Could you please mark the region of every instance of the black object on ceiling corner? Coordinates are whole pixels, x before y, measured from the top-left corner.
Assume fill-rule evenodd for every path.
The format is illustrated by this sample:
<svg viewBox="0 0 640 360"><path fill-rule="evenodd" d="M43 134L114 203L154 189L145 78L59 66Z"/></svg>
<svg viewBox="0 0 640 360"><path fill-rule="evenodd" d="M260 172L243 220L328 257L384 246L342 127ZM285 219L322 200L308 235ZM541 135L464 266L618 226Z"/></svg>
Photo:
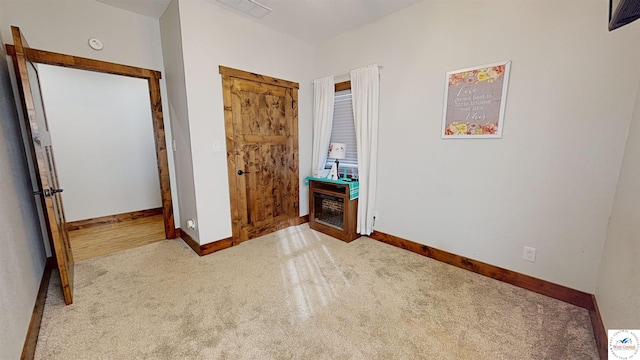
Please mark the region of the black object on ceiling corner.
<svg viewBox="0 0 640 360"><path fill-rule="evenodd" d="M613 30L628 24L640 18L640 0L610 0L609 15L609 22L608 26L609 32Z"/></svg>

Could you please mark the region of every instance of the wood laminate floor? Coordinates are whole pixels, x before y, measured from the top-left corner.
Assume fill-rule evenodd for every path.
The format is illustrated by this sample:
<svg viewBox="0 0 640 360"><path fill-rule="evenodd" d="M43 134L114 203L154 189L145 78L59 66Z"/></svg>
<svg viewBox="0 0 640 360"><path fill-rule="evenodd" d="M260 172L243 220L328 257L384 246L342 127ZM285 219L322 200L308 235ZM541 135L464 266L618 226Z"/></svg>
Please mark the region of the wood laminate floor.
<svg viewBox="0 0 640 360"><path fill-rule="evenodd" d="M75 262L79 261L137 247L159 241L164 240L165 238L164 228L162 214L128 221L71 231L69 233L71 246Z"/></svg>

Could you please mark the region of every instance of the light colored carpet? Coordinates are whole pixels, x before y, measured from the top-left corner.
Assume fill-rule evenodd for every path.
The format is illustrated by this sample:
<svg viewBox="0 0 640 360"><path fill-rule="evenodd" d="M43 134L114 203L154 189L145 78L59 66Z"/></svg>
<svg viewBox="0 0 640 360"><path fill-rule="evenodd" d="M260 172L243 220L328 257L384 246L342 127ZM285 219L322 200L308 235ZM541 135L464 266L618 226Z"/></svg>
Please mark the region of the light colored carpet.
<svg viewBox="0 0 640 360"><path fill-rule="evenodd" d="M70 306L64 306L57 276L52 277L35 359L581 359L598 359L588 314L586 310L366 238L348 244L309 229L307 224L283 230L201 258L180 240L168 240L78 263L76 267L75 303Z"/></svg>

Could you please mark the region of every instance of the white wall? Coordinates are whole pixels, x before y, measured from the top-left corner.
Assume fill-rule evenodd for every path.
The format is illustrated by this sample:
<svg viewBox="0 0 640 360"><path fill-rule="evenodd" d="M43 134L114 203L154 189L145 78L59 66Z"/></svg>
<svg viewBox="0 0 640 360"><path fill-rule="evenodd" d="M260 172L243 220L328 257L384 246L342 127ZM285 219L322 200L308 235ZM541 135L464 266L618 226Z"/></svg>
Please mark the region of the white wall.
<svg viewBox="0 0 640 360"><path fill-rule="evenodd" d="M163 53L168 94L168 108L172 120L171 124L173 137L176 143L175 161L176 177L178 187L179 207L182 220L181 230L188 233L193 239L198 239L197 231L188 229L185 222L189 219L198 219L197 214L193 170L189 124L189 117L187 105L184 64L182 53L182 35L180 23L179 5L177 0L172 0L160 20Z"/></svg>
<svg viewBox="0 0 640 360"><path fill-rule="evenodd" d="M351 69L371 63L383 64L381 75L379 155L376 229L437 248L591 293L595 290L599 262L638 83L640 58L640 22L610 33L605 29L608 11L606 2L545 1L425 1L374 23L321 44L315 50L316 77L346 73ZM445 75L447 71L495 62L512 59L511 73L502 140L440 140ZM524 244L538 249L536 263L521 260Z"/></svg>
<svg viewBox="0 0 640 360"><path fill-rule="evenodd" d="M45 254L36 211L29 172L27 164L9 76L4 43L0 36L0 145L0 208L0 278L0 341L0 348L5 359L18 359L21 353L45 264Z"/></svg>
<svg viewBox="0 0 640 360"><path fill-rule="evenodd" d="M640 183L640 92L639 90L634 114L626 146L624 159L616 192L614 204L602 257L596 291L596 297L604 324L607 329L637 329L640 322L640 313L636 310L640 308L640 289L637 285L640 277L640 230L638 226L640 222L640 193L637 188Z"/></svg>
<svg viewBox="0 0 640 360"><path fill-rule="evenodd" d="M64 190L65 211L67 222L162 207L149 94L148 81L141 79L40 64L38 68L44 102L55 154L60 185Z"/></svg>
<svg viewBox="0 0 640 360"><path fill-rule="evenodd" d="M1 26L0 31L7 42L12 43L10 25L19 26L31 47L56 52L161 71L164 69L163 63L159 20L147 17L91 0L84 1L64 0L2 0L3 11L0 15ZM162 79L160 84L163 103L166 137L167 144L170 149L171 140L170 113L164 109L168 109L165 81ZM172 193L174 204L178 203L173 155L169 150L168 154L170 178L172 183ZM93 37L101 39L105 45L102 51L94 51L88 45L87 40ZM174 205L175 224L179 224L179 214L178 207Z"/></svg>
<svg viewBox="0 0 640 360"><path fill-rule="evenodd" d="M4 12L0 15L3 20L2 35L7 43L12 43L10 26L20 26L30 46L34 48L128 65L159 70L163 70L163 64L158 20L120 9L92 0L2 0ZM104 49L96 52L88 46L88 39L93 37L101 39L104 44Z"/></svg>
<svg viewBox="0 0 640 360"><path fill-rule="evenodd" d="M179 0L180 21L182 28L182 42L187 94L190 134L199 226L199 243L204 244L231 236L231 223L227 169L221 76L218 69L220 65L258 73L299 83L299 136L301 215L308 213L308 190L303 184L304 177L310 174L311 152L311 126L313 51L312 47L292 37L271 30L202 0ZM215 153L213 143L220 142L222 151Z"/></svg>

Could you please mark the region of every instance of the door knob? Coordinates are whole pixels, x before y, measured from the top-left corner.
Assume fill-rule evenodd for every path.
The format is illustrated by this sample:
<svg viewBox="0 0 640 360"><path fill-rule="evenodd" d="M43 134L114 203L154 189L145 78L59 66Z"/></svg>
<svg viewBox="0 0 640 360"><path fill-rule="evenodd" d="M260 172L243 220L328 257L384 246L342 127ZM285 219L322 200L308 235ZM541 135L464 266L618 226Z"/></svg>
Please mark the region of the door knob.
<svg viewBox="0 0 640 360"><path fill-rule="evenodd" d="M250 172L246 172L242 170L238 170L237 173L238 175L242 175Z"/></svg>

